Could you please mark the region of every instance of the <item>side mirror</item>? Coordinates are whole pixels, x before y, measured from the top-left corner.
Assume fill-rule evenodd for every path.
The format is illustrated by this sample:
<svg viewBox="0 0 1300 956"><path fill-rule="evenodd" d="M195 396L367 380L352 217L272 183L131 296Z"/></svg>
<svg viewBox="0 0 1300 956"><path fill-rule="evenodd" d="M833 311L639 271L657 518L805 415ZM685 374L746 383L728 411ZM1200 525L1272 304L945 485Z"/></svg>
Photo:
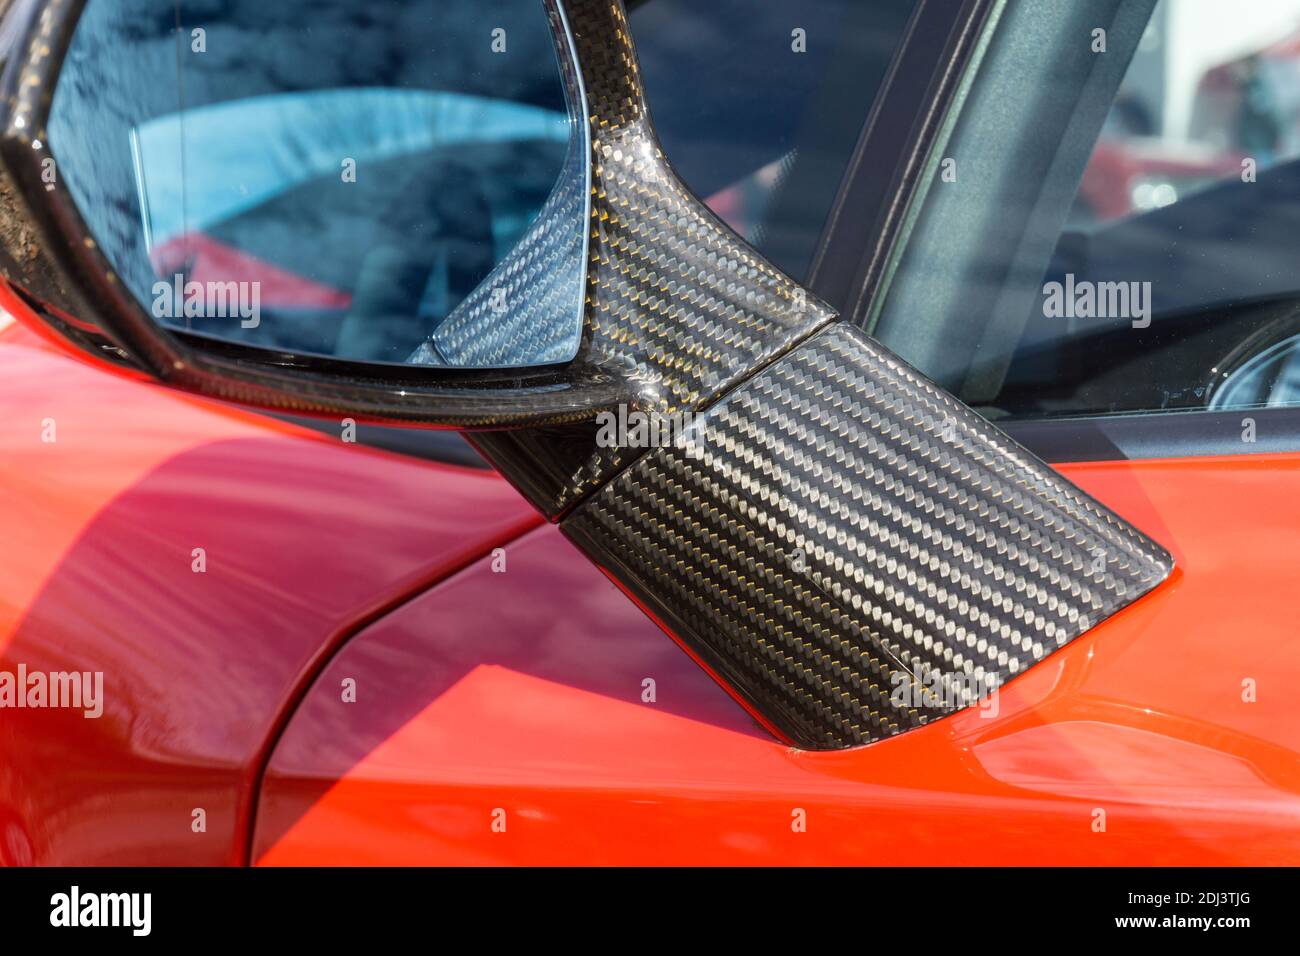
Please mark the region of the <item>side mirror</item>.
<svg viewBox="0 0 1300 956"><path fill-rule="evenodd" d="M1156 586L1173 568L1167 553L834 313L735 236L678 181L653 132L622 0L484 0L386 5L378 16L364 0L251 3L193 25L174 0L40 0L12 4L4 24L0 200L13 222L2 267L13 290L57 337L98 361L201 394L284 411L473 430L472 440L520 490L778 735L804 748L837 748L881 739L968 705Z"/></svg>

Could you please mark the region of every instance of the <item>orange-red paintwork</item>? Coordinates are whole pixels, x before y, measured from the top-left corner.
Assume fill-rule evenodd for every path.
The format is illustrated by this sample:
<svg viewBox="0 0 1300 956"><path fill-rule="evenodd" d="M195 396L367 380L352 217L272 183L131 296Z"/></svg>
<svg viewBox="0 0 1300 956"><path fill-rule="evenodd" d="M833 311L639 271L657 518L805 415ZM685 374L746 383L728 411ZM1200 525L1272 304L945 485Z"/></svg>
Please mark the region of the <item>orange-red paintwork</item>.
<svg viewBox="0 0 1300 956"><path fill-rule="evenodd" d="M1180 568L1171 581L1004 688L994 717L975 709L851 753L806 754L778 744L551 528L544 528L496 477L346 446L262 417L101 373L11 327L0 332L0 667L105 670L106 716L53 711L0 711L0 861L48 863L213 863L252 860L262 863L1300 863L1300 647L1293 624L1300 585L1300 454L1076 465L1063 472L1172 550ZM206 548L207 572L192 572L192 548ZM193 832L193 809L206 810L206 832ZM356 681L356 702L343 700L343 679ZM58 441L42 442L45 419L53 420Z"/></svg>
<svg viewBox="0 0 1300 956"><path fill-rule="evenodd" d="M318 660L368 619L540 522L505 484L487 473L414 461L330 439L258 416L99 372L56 353L22 329L10 325L0 340L0 670L103 672L104 716L86 719L79 710L0 709L0 862L50 864L214 864L244 861L258 776L272 741ZM204 572L195 572L195 548L203 548Z"/></svg>
<svg viewBox="0 0 1300 956"><path fill-rule="evenodd" d="M516 863L1233 864L1300 863L1300 652L1293 621L1300 574L1293 556L1300 529L1300 454L1182 461L1075 465L1063 469L1071 478L1171 548L1181 568L1175 578L1004 688L994 717L973 709L887 741L849 752L805 754L778 744L682 655L594 569L584 567L553 528L541 529L511 548L505 574L482 562L375 624L345 647L299 710L271 760L253 854L260 863ZM342 676L353 676L369 698L341 705L336 689ZM645 678L655 679L656 702L642 701ZM806 833L792 830L796 809L805 813Z"/></svg>

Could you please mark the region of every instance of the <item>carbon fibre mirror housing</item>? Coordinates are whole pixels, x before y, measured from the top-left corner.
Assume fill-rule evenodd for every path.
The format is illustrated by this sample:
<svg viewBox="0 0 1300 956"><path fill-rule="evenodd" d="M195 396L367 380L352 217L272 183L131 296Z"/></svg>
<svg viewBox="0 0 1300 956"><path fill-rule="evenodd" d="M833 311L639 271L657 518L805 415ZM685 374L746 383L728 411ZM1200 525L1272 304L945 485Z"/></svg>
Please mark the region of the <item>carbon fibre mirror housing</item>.
<svg viewBox="0 0 1300 956"><path fill-rule="evenodd" d="M446 427L491 428L567 423L627 404L646 408L697 405L738 381L754 362L775 355L832 315L748 249L677 181L655 141L634 65L618 61L617 31L627 32L620 6L538 2L555 34L568 102L583 135L572 139L588 155L568 156L544 212L493 271L500 281L484 281L459 305L453 324L419 351L426 358L404 368L278 347L251 347L235 339L204 338L158 320L86 220L84 197L97 189L68 182L69 164L50 154L51 113L67 53L87 4L81 0L13 3L6 15L6 81L12 98L0 143L10 209L36 258L19 251L7 264L10 281L42 304L58 334L100 358L134 366L171 385L206 395L284 411ZM492 345L538 328L538 304L567 297L577 247L587 301L579 338L567 361L514 365L491 355ZM576 237L568 225L577 209L591 226ZM459 364L431 357L451 350L465 359ZM142 216L152 190L138 183ZM696 356L687 367L672 353L678 349ZM132 127L136 150L148 133ZM91 162L78 162L81 176L97 168ZM170 217L152 207L154 221Z"/></svg>
<svg viewBox="0 0 1300 956"><path fill-rule="evenodd" d="M6 113L0 121L0 200L12 216L4 276L53 332L74 348L188 391L280 411L471 430L471 440L519 490L777 735L803 748L833 749L880 740L969 705L1157 586L1173 569L1166 552L864 334L840 324L833 311L746 245L680 182L654 134L622 0L538 0L548 14L586 156L566 160L556 189L522 240L494 267L513 282L504 313L491 305L491 283L468 293L458 347L471 352L529 326L529 310L563 293L562 268L574 241L561 213L584 210L581 335L571 359L542 366L465 368L443 361L376 363L264 348L192 334L156 321L113 268L66 185L45 180L50 106L83 2L16 0L2 25Z"/></svg>

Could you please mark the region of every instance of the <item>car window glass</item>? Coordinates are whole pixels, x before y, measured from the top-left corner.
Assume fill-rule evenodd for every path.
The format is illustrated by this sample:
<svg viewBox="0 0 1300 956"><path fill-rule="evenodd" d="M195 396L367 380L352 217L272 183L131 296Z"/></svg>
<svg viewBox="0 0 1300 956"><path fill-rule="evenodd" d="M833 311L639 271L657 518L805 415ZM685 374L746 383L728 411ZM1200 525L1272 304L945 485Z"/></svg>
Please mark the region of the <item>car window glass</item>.
<svg viewBox="0 0 1300 956"><path fill-rule="evenodd" d="M1300 3L1288 0L1251 4L1249 17L1228 5L1166 0L1157 6L1084 173L1067 228L1044 282L1050 296L1060 288L1060 327L1053 336L1048 323L1030 323L1040 333L1022 342L1001 403L1007 410L1071 412L1248 407L1298 403L1296 333L1300 331L1300 277L1294 269L1294 238L1300 228Z"/></svg>
<svg viewBox="0 0 1300 956"><path fill-rule="evenodd" d="M1028 315L1008 324L999 308L1021 309L1024 301L1005 294L1015 279L998 276L1017 248L1015 243L966 237L967 257L983 256L966 287L973 299L990 303L965 319L989 329L1001 322L1015 334L1004 339L986 334L961 371L943 366L944 342L920 350L918 364L993 416L1034 417L1253 407L1300 403L1300 274L1295 267L1295 237L1300 234L1300 0L1264 0L1246 5L1159 0L1114 91L1108 91L1100 134L1077 145L1063 138L1060 150L1076 150L1082 172L1071 180L1058 224L1045 234L1027 228L1017 241L1040 250L1047 266L1026 276L1033 299ZM1021 193L985 197L988 208L1044 208L1061 189L1044 172L1037 186L1016 185ZM951 271L954 261L908 248L894 284L916 290L922 267ZM1119 34L1099 35L1086 23L1072 26L1068 43L1096 57L1116 56ZM930 194L983 187L968 158L954 149L952 183L940 179ZM889 335L902 336L916 314L892 315L886 301ZM1082 118L1093 105L1086 71L1073 109ZM1024 81L1054 95L1060 73L1033 78ZM994 284L1003 292L978 300L979 282ZM995 126L1002 118L987 113L962 120Z"/></svg>
<svg viewBox="0 0 1300 956"><path fill-rule="evenodd" d="M915 5L915 0L804 0L776 3L747 0L648 0L630 4L630 19L652 116L665 152L687 185L739 234L795 279L803 280L852 151Z"/></svg>

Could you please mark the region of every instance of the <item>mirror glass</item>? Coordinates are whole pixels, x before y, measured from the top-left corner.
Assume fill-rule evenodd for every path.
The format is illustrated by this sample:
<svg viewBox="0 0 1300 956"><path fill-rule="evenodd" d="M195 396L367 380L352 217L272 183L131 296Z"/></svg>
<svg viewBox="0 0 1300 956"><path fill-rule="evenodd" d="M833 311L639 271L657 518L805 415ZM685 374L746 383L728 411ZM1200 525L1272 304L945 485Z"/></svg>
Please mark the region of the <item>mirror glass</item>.
<svg viewBox="0 0 1300 956"><path fill-rule="evenodd" d="M68 189L100 249L143 308L166 327L249 346L346 360L466 368L502 368L555 364L573 359L580 341L590 192L589 134L567 26L556 3L542 0L90 0L81 17L55 91L47 134L60 188Z"/></svg>

